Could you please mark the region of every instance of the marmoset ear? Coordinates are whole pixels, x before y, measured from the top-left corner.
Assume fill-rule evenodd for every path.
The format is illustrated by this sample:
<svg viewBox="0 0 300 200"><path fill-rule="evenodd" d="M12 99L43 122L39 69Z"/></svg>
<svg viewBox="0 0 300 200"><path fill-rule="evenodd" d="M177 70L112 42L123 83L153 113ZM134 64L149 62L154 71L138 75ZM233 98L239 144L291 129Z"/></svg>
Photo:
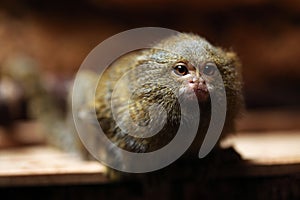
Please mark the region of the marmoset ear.
<svg viewBox="0 0 300 200"><path fill-rule="evenodd" d="M228 64L238 70L237 72L239 73L237 74L241 74L241 63L239 58L235 52L231 51L227 51L226 53L226 57L228 61L226 62L230 63Z"/></svg>

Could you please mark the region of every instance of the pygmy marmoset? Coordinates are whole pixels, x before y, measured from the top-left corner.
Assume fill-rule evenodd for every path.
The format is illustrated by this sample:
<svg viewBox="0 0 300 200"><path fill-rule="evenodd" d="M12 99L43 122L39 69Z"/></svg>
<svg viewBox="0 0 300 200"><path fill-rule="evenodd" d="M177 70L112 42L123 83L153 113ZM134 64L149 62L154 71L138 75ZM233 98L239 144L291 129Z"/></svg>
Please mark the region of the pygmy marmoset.
<svg viewBox="0 0 300 200"><path fill-rule="evenodd" d="M122 56L110 65L103 74L97 85L94 104L97 117L102 129L108 138L119 148L132 152L142 153L155 151L161 148L170 142L175 135L180 125L181 118L188 124L193 116L193 110L182 110L178 98L182 98L187 104L191 103L196 100L201 112L201 118L196 138L193 145L199 147L203 141L210 120L211 110L210 93L219 93L219 85L215 80L218 73L221 75L226 92L227 104L227 110L225 122L221 137L229 133L234 131L234 120L239 110L242 101L241 88L240 64L235 53L221 49L212 45L204 39L196 35L192 34L180 33L158 42L151 48L132 52ZM159 106L154 110L155 116L150 112L151 108L154 104ZM155 135L143 137L148 134L147 131L156 131ZM166 116L166 121L162 120L160 116ZM138 132L134 135L129 133L132 131ZM152 130L153 126L161 128ZM134 128L131 124L135 124Z"/></svg>

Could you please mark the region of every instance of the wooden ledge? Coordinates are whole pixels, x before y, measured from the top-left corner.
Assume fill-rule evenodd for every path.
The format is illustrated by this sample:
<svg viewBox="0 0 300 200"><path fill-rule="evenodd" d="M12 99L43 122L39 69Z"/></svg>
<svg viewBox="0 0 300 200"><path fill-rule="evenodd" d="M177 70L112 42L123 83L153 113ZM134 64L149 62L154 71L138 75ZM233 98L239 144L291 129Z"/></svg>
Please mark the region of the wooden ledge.
<svg viewBox="0 0 300 200"><path fill-rule="evenodd" d="M249 160L252 164L267 165L276 165L291 164L300 163L300 130L292 130L290 131L267 131L259 132L241 132L233 135L221 143L223 147L230 146L234 147L237 152L241 155L244 160Z"/></svg>
<svg viewBox="0 0 300 200"><path fill-rule="evenodd" d="M105 177L105 167L95 161L83 161L72 155L63 152L48 146L33 146L29 147L22 147L6 149L0 151L0 187L25 186L56 185L100 184L111 182ZM234 135L223 142L222 146L233 146L240 154L245 161L241 163L227 165L223 165L222 168L218 168L216 178L223 178L262 177L289 176L300 175L300 131L296 130L294 131L253 132L244 132Z"/></svg>
<svg viewBox="0 0 300 200"><path fill-rule="evenodd" d="M105 175L105 167L95 161L83 161L69 154L60 151L54 148L47 146L36 146L32 147L25 147L9 149L0 151L0 186L16 186L20 185L24 186L35 185L52 185L75 184L91 184L107 182L108 181Z"/></svg>

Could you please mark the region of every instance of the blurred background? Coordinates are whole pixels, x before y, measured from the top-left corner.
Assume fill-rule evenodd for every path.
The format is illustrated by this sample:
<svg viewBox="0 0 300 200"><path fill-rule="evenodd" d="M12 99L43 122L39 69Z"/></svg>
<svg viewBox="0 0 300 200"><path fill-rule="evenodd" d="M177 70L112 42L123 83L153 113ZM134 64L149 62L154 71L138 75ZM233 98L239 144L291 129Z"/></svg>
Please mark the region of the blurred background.
<svg viewBox="0 0 300 200"><path fill-rule="evenodd" d="M281 109L289 112L275 122L283 120L283 123L269 123L264 127L299 127L294 114L300 109L300 66L300 2L296 0L282 1L261 0L225 1L217 0L205 1L188 0L181 3L174 0L155 1L145 0L141 2L136 0L123 1L119 0L77 0L72 2L55 0L43 2L36 0L2 0L0 4L0 65L3 76L16 76L21 69L34 67L39 76L42 83L61 108L65 109L66 90L80 65L89 52L100 42L117 33L133 28L151 26L164 27L179 31L196 33L204 37L215 45L236 51L242 61L243 67L244 86L246 106L247 110L267 109L273 112ZM5 121L21 118L26 118L28 110L26 106L26 98L21 98L25 85L22 89L11 89L10 93L3 91L2 93L19 100L9 101L14 110L9 110L10 116L8 120L6 112L1 112L4 117L0 117ZM260 119L251 124L242 122L241 129L257 124L261 130ZM258 116L244 115L254 120ZM276 117L272 113L267 116Z"/></svg>
<svg viewBox="0 0 300 200"><path fill-rule="evenodd" d="M199 34L215 45L234 50L239 56L243 66L244 88L246 110L238 123L238 131L256 131L260 133L267 130L300 130L300 9L300 0L213 0L207 1L187 0L183 1L169 0L126 0L86 0L64 1L54 0L50 1L28 0L1 0L0 6L0 125L5 128L0 129L0 149L20 145L30 145L45 142L40 125L28 123L23 124L19 121L34 119L39 111L35 105L41 104L50 105L38 97L45 96L58 107L61 113L65 113L67 93L74 75L84 59L91 50L102 41L115 34L133 28L151 26L168 28L183 32L190 32ZM14 135L2 132L14 132Z"/></svg>
<svg viewBox="0 0 300 200"><path fill-rule="evenodd" d="M196 33L206 38L214 44L237 52L243 64L243 73L245 84L246 104L248 108L269 108L280 107L299 108L300 96L299 92L300 84L300 2L296 0L282 1L261 0L225 1L218 0L206 1L189 0L180 2L174 0L154 1L146 0L141 2L136 0L123 1L119 0L92 0L60 1L56 0L43 2L36 0L5 0L0 2L0 36L1 40L0 55L0 66L4 67L13 60L28 58L39 68L40 73L53 75L59 80L64 80L72 77L87 54L100 42L115 34L132 28L148 26L156 26L174 29L179 31Z"/></svg>

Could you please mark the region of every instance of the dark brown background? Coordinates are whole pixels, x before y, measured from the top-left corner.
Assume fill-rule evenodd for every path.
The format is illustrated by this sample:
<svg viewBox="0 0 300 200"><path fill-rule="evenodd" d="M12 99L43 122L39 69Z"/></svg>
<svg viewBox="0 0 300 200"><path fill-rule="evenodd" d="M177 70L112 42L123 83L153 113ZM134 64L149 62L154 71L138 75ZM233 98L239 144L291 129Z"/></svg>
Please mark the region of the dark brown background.
<svg viewBox="0 0 300 200"><path fill-rule="evenodd" d="M57 0L51 1L26 0L16 1L5 0L0 3L0 65L5 66L6 60L16 59L22 55L33 59L37 66L41 68L43 72L53 73L61 79L72 77L87 54L99 43L112 35L131 28L150 26L156 26L174 29L180 31L197 33L203 36L216 45L235 50L241 58L244 67L243 74L245 81L245 91L247 106L251 108L264 107L272 108L277 107L299 108L300 96L299 92L300 82L300 2L296 0L279 0L275 1L267 0L223 1L219 0L207 1L186 0L178 2L174 0L158 1L119 0L107 1L98 0L63 2Z"/></svg>

